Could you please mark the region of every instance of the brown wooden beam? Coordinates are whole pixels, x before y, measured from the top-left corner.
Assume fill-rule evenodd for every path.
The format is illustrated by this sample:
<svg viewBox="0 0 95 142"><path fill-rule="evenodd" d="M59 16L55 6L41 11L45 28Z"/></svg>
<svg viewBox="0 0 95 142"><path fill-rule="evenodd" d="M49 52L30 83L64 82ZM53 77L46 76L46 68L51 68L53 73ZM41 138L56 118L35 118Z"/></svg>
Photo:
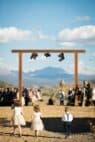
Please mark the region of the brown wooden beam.
<svg viewBox="0 0 95 142"><path fill-rule="evenodd" d="M75 106L78 106L78 97L77 93L78 89L77 91L78 87L78 54L79 53L75 52L75 59L74 60L75 64L75 68L74 66L75 70L74 76L75 75L74 77L75 83Z"/></svg>
<svg viewBox="0 0 95 142"><path fill-rule="evenodd" d="M78 85L78 53L76 51L74 55L75 55L74 61L75 63L74 68L74 73L75 71L74 75L75 74L74 78L75 82L75 89Z"/></svg>
<svg viewBox="0 0 95 142"><path fill-rule="evenodd" d="M46 50L42 49L19 49L21 50L17 49L13 49L12 52L15 53L31 53L35 52L42 53L48 52L55 53L61 52L68 53L75 53L73 52L84 53L86 51L81 49L77 50L73 50L69 49L71 50L58 49L44 49Z"/></svg>

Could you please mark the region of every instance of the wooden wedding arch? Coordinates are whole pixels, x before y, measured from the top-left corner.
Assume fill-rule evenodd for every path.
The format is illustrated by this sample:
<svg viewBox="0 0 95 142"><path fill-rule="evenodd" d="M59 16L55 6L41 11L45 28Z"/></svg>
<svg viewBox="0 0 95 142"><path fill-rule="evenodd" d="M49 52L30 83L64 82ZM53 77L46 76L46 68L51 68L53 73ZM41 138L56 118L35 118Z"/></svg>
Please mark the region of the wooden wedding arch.
<svg viewBox="0 0 95 142"><path fill-rule="evenodd" d="M18 55L18 63L19 61L18 67L19 71L18 78L18 86L19 90L20 100L21 102L22 90L22 64L23 60L22 57L23 59L23 54L26 53L49 53L47 52L52 53L73 53L74 55L74 81L75 89L78 85L78 54L81 53L85 53L85 50L80 49L78 50L70 50L56 49L14 49L13 48L12 53L17 53Z"/></svg>

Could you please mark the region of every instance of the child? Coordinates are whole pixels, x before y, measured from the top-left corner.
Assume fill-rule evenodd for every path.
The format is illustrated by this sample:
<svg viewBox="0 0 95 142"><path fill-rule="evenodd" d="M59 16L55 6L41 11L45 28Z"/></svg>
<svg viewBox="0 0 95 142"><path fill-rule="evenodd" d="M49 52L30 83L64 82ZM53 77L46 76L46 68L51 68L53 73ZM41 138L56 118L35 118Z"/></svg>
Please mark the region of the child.
<svg viewBox="0 0 95 142"><path fill-rule="evenodd" d="M41 114L40 110L39 105L35 105L34 107L34 111L32 115L32 120L31 129L35 131L35 135L37 138L39 130L43 130L44 126L42 121L41 118Z"/></svg>
<svg viewBox="0 0 95 142"><path fill-rule="evenodd" d="M12 125L13 127L14 121L14 110L15 106L14 102L11 106L12 115L11 118L10 125Z"/></svg>
<svg viewBox="0 0 95 142"><path fill-rule="evenodd" d="M65 113L63 117L62 116L62 120L64 123L64 127L66 134L65 138L66 138L70 135L71 131L71 123L73 119L73 115L68 111L68 107L65 108Z"/></svg>
<svg viewBox="0 0 95 142"><path fill-rule="evenodd" d="M25 125L25 121L22 113L21 103L19 102L15 102L14 106L12 106L12 112L13 110L12 118L11 122L12 121L13 130L13 134L15 134L15 129L18 128L19 130L19 135L22 136L21 128L21 124L23 127Z"/></svg>

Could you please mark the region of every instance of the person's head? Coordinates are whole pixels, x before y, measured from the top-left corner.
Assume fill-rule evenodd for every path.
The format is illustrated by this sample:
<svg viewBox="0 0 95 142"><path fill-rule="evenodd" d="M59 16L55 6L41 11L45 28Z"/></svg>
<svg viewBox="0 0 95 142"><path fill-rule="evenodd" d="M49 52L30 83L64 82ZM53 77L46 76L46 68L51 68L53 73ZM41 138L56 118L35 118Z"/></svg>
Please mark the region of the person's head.
<svg viewBox="0 0 95 142"><path fill-rule="evenodd" d="M15 106L17 107L21 106L21 102L19 101L15 101Z"/></svg>
<svg viewBox="0 0 95 142"><path fill-rule="evenodd" d="M36 112L40 112L40 108L39 105L35 105L34 108L35 113Z"/></svg>
<svg viewBox="0 0 95 142"><path fill-rule="evenodd" d="M41 92L40 88L39 90L38 88L38 92Z"/></svg>
<svg viewBox="0 0 95 142"><path fill-rule="evenodd" d="M69 108L67 107L65 107L65 112L68 112L69 110Z"/></svg>

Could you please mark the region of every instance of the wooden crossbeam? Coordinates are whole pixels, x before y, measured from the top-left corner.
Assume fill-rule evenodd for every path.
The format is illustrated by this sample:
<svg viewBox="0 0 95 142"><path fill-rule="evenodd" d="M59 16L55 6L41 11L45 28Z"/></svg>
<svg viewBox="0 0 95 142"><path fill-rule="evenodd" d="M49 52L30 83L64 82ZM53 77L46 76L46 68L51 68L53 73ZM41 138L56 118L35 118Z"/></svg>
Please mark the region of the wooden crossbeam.
<svg viewBox="0 0 95 142"><path fill-rule="evenodd" d="M21 50L17 49L13 49L12 52L15 53L20 53L18 52L27 53L34 53L32 52L44 53L48 52L55 53L61 52L68 53L76 53L74 52L80 53L84 53L86 51L81 49L79 50L73 50L69 49L71 50L58 49L19 49Z"/></svg>

